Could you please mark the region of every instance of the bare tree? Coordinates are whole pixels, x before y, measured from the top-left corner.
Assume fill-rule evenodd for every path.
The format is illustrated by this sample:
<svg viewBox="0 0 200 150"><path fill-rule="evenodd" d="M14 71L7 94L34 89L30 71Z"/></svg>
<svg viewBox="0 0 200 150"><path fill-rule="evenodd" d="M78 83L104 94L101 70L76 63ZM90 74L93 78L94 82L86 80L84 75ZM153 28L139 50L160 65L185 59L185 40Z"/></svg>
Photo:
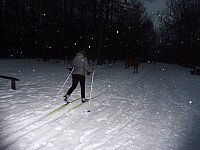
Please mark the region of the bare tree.
<svg viewBox="0 0 200 150"><path fill-rule="evenodd" d="M161 23L162 25L161 30L166 32L161 35L165 42L165 45L174 50L172 55L177 59L179 63L189 63L197 59L196 55L200 53L196 50L199 46L198 41L199 30L200 24L199 10L200 10L199 0L193 0L189 1L185 0L177 1L179 0L168 0L167 3L167 7L163 12L163 16L161 19Z"/></svg>
<svg viewBox="0 0 200 150"><path fill-rule="evenodd" d="M87 45L91 47L89 52L93 59L98 59L97 64L102 64L107 58L111 59L122 59L127 49L133 49L128 51L134 51L134 46L141 50L143 43L148 42L146 35L148 37L151 29L146 26L151 26L149 22L144 8L139 0L76 0L78 1L70 0L46 0L42 1L38 0L18 0L14 1L8 0L6 1L1 1L1 11L0 15L2 22L1 21L2 39L6 42L1 46L5 47L5 51L10 54L16 53L20 50L28 57L63 57L63 55L67 55L68 60L72 59L78 49L84 45ZM147 48L148 43L145 47ZM116 54L115 56L111 54Z"/></svg>

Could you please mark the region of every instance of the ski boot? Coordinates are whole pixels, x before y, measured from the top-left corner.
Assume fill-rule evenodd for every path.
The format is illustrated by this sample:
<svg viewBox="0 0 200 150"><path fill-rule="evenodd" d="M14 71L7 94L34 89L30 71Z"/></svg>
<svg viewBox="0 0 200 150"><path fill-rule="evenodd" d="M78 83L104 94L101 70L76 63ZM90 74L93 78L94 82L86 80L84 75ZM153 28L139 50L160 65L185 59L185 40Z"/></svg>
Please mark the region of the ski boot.
<svg viewBox="0 0 200 150"><path fill-rule="evenodd" d="M64 98L65 103L68 104L69 102L69 95L65 95Z"/></svg>
<svg viewBox="0 0 200 150"><path fill-rule="evenodd" d="M89 101L89 99L82 98L82 103Z"/></svg>

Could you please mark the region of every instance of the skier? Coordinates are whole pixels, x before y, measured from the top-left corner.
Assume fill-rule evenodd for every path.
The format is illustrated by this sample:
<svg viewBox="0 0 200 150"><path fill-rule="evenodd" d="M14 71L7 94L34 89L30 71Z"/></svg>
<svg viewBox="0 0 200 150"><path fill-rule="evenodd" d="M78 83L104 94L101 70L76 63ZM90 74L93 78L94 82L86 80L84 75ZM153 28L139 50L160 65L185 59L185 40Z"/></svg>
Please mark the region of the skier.
<svg viewBox="0 0 200 150"><path fill-rule="evenodd" d="M81 90L81 97L82 103L86 102L89 100L85 98L85 75L86 71L88 73L93 73L94 71L94 69L90 69L86 56L86 50L85 48L81 50L81 51L77 53L73 61L73 67L74 69L72 73L72 85L64 97L64 101L67 103L69 102L69 98L71 94L75 89L77 86L78 82L80 82Z"/></svg>

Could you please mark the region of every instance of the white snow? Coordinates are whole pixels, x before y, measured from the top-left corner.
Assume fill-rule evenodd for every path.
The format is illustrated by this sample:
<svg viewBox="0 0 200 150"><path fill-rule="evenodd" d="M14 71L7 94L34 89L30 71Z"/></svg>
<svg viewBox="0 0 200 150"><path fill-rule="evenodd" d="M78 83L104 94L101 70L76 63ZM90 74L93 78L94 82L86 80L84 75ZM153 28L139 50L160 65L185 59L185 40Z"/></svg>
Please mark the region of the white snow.
<svg viewBox="0 0 200 150"><path fill-rule="evenodd" d="M0 75L5 75L19 78L21 80L16 82L16 86L17 90L11 90L10 81L5 79L0 79L0 150L57 150L199 150L200 146L199 142L200 136L200 76L195 76L190 74L189 69L176 65L157 63L157 65L141 63L138 74L133 74L133 68L125 69L122 61L111 65L107 64L100 66L90 63L91 66L95 68L92 96L99 95L89 103L85 103L79 107L72 109L71 108L81 102L79 101L70 104L63 109L47 116L45 115L64 104L63 97L65 93L71 85L71 76L59 96L58 93L68 75L68 70L65 68L70 64L60 63L54 63L38 62L35 60L0 60ZM88 98L90 91L91 76L86 76L86 94ZM79 84L77 88L70 97L73 100L80 97L80 87Z"/></svg>

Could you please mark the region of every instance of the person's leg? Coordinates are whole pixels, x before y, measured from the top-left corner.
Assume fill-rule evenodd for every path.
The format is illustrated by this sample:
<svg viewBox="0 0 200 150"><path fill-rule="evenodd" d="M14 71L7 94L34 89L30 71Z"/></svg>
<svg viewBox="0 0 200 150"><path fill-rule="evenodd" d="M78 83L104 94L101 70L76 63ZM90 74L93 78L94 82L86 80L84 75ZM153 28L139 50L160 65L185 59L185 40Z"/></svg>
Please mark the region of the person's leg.
<svg viewBox="0 0 200 150"><path fill-rule="evenodd" d="M136 73L138 73L138 65L136 65Z"/></svg>
<svg viewBox="0 0 200 150"><path fill-rule="evenodd" d="M78 82L78 78L76 74L74 75L72 75L72 85L68 91L66 95L69 95L70 97L71 94L77 86Z"/></svg>
<svg viewBox="0 0 200 150"><path fill-rule="evenodd" d="M81 75L80 74L79 78L81 89L81 97L82 99L85 98L85 76Z"/></svg>

